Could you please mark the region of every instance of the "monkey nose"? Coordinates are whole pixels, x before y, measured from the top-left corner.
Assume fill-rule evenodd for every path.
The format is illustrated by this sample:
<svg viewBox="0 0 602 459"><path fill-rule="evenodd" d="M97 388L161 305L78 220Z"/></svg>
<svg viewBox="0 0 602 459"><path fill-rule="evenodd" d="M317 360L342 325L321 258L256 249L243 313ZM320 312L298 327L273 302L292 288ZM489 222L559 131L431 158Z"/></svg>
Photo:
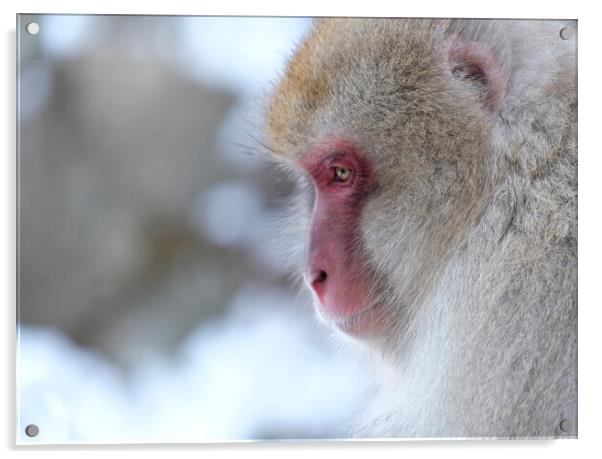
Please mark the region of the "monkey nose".
<svg viewBox="0 0 602 459"><path fill-rule="evenodd" d="M309 283L312 289L319 295L322 290L327 279L328 275L325 270L316 269L312 269L309 274Z"/></svg>

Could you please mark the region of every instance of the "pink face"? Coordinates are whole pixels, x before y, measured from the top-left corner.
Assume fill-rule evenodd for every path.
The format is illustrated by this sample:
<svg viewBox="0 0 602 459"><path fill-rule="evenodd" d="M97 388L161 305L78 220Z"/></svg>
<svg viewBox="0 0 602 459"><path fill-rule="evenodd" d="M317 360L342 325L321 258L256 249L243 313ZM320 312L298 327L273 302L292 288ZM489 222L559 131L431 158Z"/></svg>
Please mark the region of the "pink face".
<svg viewBox="0 0 602 459"><path fill-rule="evenodd" d="M380 310L371 293L373 286L371 282L372 276L361 255L359 226L362 206L365 198L374 185L371 165L354 147L344 141L335 141L321 146L305 155L299 163L312 177L315 190L315 202L311 221L308 250L304 276L306 283L313 293L316 307L323 318L332 322L345 333L360 337L369 337L375 333L381 320Z"/></svg>

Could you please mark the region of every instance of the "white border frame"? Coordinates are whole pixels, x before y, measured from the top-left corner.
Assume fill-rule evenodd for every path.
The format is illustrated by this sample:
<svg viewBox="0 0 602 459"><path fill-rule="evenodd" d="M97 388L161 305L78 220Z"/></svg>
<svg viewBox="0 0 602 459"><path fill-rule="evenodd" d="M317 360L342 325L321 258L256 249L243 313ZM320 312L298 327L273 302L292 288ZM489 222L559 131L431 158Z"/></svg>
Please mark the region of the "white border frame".
<svg viewBox="0 0 602 459"><path fill-rule="evenodd" d="M5 0L0 3L3 51L1 78L3 108L0 112L0 138L6 141L1 163L3 193L0 203L4 224L0 226L2 233L2 291L4 295L3 334L6 346L1 354L3 373L1 378L4 414L0 419L1 445L5 457L19 454L28 456L39 451L51 457L60 457L85 451L91 455L120 454L129 456L162 457L173 450L184 455L244 453L254 457L304 457L308 454L341 455L364 458L368 454L376 453L398 457L406 453L442 453L449 457L534 457L589 457L594 450L600 452L600 390L602 386L599 351L601 347L599 327L602 323L601 303L597 291L600 252L600 180L597 176L602 169L599 137L600 77L600 18L594 8L595 2L579 1L526 2L522 0L507 0L493 4L489 2L464 0L449 2L396 2L376 0L360 3L309 0L296 4L259 0L248 2L241 0L222 0L216 3L194 2L187 0L122 0L115 2L64 0L45 1L41 0ZM16 232L16 137L15 106L16 84L16 37L15 33L16 13L192 14L203 15L318 15L436 17L537 18L577 18L579 22L579 141L579 440L449 441L407 442L287 442L192 445L44 446L15 446L15 375Z"/></svg>

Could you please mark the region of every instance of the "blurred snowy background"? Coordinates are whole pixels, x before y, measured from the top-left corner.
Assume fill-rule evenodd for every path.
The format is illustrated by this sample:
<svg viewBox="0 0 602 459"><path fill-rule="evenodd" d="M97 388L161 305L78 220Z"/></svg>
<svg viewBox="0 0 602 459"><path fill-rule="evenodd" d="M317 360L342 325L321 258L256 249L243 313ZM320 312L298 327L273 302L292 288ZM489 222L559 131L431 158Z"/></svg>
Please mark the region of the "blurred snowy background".
<svg viewBox="0 0 602 459"><path fill-rule="evenodd" d="M253 144L249 110L280 72L293 46L305 35L312 21L301 18L241 18L24 15L18 25L19 59L20 227L17 428L18 442L76 442L209 441L287 438L334 438L344 436L369 384L363 363L336 344L326 329L319 328L307 298L285 282L290 268L261 243L293 186L247 154ZM31 439L23 432L29 423L39 426L39 435ZM29 35L24 28L31 21L40 23L39 35Z"/></svg>

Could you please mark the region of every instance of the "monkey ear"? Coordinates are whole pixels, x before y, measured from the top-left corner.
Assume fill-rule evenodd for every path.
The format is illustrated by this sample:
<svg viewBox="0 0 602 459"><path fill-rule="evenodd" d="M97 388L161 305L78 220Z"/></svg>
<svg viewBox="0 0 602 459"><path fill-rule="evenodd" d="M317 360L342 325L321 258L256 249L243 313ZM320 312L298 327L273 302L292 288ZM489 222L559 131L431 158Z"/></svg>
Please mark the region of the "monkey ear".
<svg viewBox="0 0 602 459"><path fill-rule="evenodd" d="M501 64L493 49L485 43L467 41L457 36L448 39L446 48L447 52L446 61L452 77L471 85L478 92L481 99L487 108L493 113L498 113L502 107L506 91L506 78Z"/></svg>

